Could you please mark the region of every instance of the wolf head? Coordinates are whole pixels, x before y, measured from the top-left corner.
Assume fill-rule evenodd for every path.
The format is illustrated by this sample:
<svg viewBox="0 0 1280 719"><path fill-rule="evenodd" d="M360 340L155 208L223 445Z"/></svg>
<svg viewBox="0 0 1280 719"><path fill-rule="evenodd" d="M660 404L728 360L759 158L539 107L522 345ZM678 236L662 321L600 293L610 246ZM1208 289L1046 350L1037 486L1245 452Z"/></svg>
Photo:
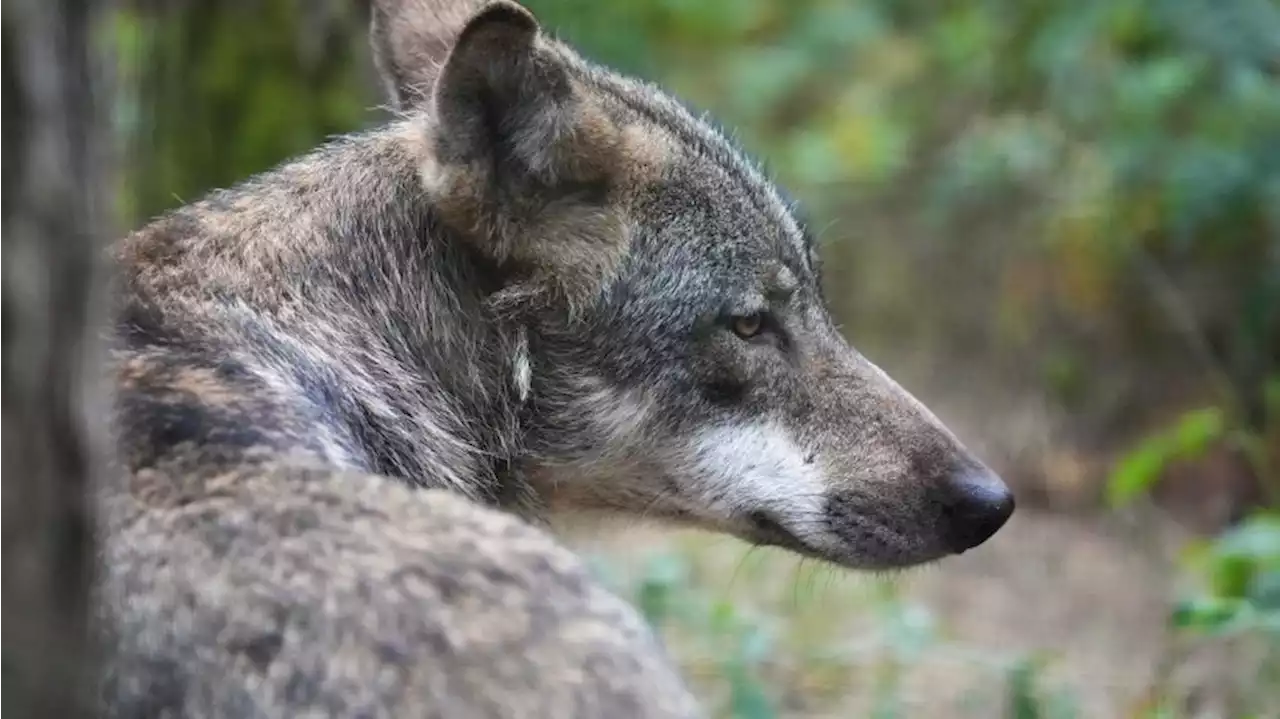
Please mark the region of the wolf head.
<svg viewBox="0 0 1280 719"><path fill-rule="evenodd" d="M636 514L723 531L851 567L882 568L912 565L973 548L991 537L1014 511L1013 495L931 412L841 338L824 305L814 240L770 182L722 134L657 88L595 66L541 32L532 14L510 1L476 7L407 0L377 0L371 29L376 58L396 106L422 126L422 181L443 225L465 238L475 257L502 278L491 294L494 311L513 324L513 390L526 405L523 423L527 451L520 470L549 509Z"/></svg>

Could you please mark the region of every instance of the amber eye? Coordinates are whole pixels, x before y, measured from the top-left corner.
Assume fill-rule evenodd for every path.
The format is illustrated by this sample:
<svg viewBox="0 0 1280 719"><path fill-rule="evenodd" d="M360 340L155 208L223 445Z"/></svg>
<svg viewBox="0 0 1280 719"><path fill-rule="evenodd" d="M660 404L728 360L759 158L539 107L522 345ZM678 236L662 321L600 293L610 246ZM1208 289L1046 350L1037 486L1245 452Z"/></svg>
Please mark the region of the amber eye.
<svg viewBox="0 0 1280 719"><path fill-rule="evenodd" d="M764 323L763 313L757 312L752 314L735 317L732 324L733 330L738 336L744 339L749 339L759 334L763 327Z"/></svg>

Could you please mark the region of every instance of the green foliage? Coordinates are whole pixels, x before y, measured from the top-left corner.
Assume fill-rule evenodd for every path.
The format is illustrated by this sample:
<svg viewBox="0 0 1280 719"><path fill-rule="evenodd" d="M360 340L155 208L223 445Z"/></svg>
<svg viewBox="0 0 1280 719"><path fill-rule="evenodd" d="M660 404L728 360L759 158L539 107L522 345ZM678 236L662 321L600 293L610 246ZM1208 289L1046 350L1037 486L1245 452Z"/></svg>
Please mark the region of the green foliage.
<svg viewBox="0 0 1280 719"><path fill-rule="evenodd" d="M1193 586L1175 601L1168 620L1174 636L1192 639L1247 639L1262 647L1259 677L1245 687L1243 702L1256 708L1258 716L1280 699L1280 512L1262 509L1213 539L1192 543L1184 553L1184 570L1194 581ZM1273 480L1268 452L1261 445L1280 417L1280 403L1272 396L1274 380L1266 385L1267 409L1261 433L1242 426L1232 431L1226 413L1215 407L1185 414L1170 430L1150 436L1119 461L1108 488L1112 505L1121 505L1150 489L1165 467L1172 462L1196 458L1217 442L1233 439L1263 481ZM1163 702L1150 716L1177 716Z"/></svg>
<svg viewBox="0 0 1280 719"><path fill-rule="evenodd" d="M976 687L975 699L984 699L987 706L1004 706L1004 715L1012 719L1073 719L1078 716L1072 693L1056 686L1045 678L1046 658L1020 655L999 657L948 641L933 615L923 606L904 601L894 581L875 581L844 610L874 616L874 630L854 636L831 632L836 620L820 621L817 637L805 631L811 612L820 611L797 595L784 607L759 606L761 594L743 590L741 601L718 596L696 572L696 553L679 551L654 553L633 572L622 571L619 566L597 557L593 562L599 577L642 610L647 620L671 642L673 653L685 663L686 674L700 681L701 696L710 697L713 715L738 719L770 719L786 715L837 712L853 693L870 699L870 716L883 719L913 716L912 698L901 681L909 670L938 655L950 656L984 670L991 679ZM991 716L977 705L959 716ZM776 571L756 579L776 583Z"/></svg>
<svg viewBox="0 0 1280 719"><path fill-rule="evenodd" d="M1237 419L1222 407L1209 407L1185 413L1167 429L1150 434L1120 458L1110 477L1107 487L1108 500L1113 508L1123 506L1152 488L1166 468L1175 463L1199 458L1214 447L1224 445L1239 452L1247 460L1250 469L1267 490L1276 491L1280 478L1275 475L1273 438L1280 437L1280 382L1279 375L1268 380L1262 387L1262 414L1255 425Z"/></svg>
<svg viewBox="0 0 1280 719"><path fill-rule="evenodd" d="M716 672L728 685L727 710L730 716L746 719L771 719L777 715L774 706L759 676L761 666L773 648L771 638L759 623L742 616L738 609L728 601L710 601L704 597L694 596L689 589L688 565L680 555L658 555L653 557L633 592L634 601L648 620L657 627L674 620L684 627L693 627L711 644L722 649L716 653Z"/></svg>
<svg viewBox="0 0 1280 719"><path fill-rule="evenodd" d="M1166 467L1176 461L1199 458L1216 442L1224 436L1226 425L1223 411L1217 408L1208 408L1186 413L1168 430L1148 436L1134 449L1122 458L1113 472L1108 485L1108 498L1112 506L1121 506L1150 489Z"/></svg>
<svg viewBox="0 0 1280 719"><path fill-rule="evenodd" d="M1179 601L1172 614L1171 621L1176 628L1213 635L1261 632L1280 642L1280 513L1260 512L1205 545L1193 547L1188 553L1188 564L1200 580L1197 592Z"/></svg>
<svg viewBox="0 0 1280 719"><path fill-rule="evenodd" d="M1177 601L1170 616L1170 624L1176 636L1252 642L1259 654L1255 679L1244 681L1239 711L1240 716L1265 716L1274 710L1280 700L1280 513L1262 511L1211 541L1191 547L1187 553L1187 567L1197 581L1193 589Z"/></svg>
<svg viewBox="0 0 1280 719"><path fill-rule="evenodd" d="M1008 670L1007 689L1007 706L1006 715L1011 719L1071 719L1079 714L1070 693L1047 691L1043 685L1043 662L1034 657L1024 657L1014 662Z"/></svg>
<svg viewBox="0 0 1280 719"><path fill-rule="evenodd" d="M179 4L164 12L145 12L132 8L118 8L112 17L121 65L117 123L127 142L128 156L120 209L130 224L182 203L192 201L211 188L227 186L319 145L332 135L353 130L369 119L368 108L374 104L361 59L367 54L355 6L297 0L266 0L254 3L191 2Z"/></svg>

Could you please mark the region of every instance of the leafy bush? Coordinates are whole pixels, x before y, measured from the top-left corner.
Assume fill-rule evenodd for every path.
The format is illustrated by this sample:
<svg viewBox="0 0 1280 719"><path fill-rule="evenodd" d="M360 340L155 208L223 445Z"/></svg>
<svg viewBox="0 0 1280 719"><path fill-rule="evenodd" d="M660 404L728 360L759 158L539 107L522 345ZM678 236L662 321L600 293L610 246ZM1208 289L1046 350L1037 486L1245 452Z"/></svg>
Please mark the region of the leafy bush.
<svg viewBox="0 0 1280 719"><path fill-rule="evenodd" d="M1280 513L1262 511L1216 538L1187 548L1185 563L1194 582L1187 592L1177 600L1170 615L1170 625L1176 639L1182 640L1184 655L1174 655L1171 664L1191 654L1195 647L1207 640L1243 644L1253 649L1253 676L1238 676L1236 709L1240 717L1270 717L1280 703Z"/></svg>
<svg viewBox="0 0 1280 719"><path fill-rule="evenodd" d="M1257 677L1242 682L1242 716L1262 716L1280 703L1280 511L1263 508L1215 538L1192 543L1184 552L1184 569L1193 583L1175 602L1168 620L1177 640L1243 639L1261 647ZM1119 462L1109 484L1109 496L1114 506L1123 506L1151 488L1167 465L1199 456L1215 443L1229 442L1253 462L1254 471L1274 488L1276 479L1265 437L1280 423L1280 382L1274 381L1268 387L1263 429L1255 431L1239 422L1233 427L1226 412L1216 407L1187 413L1169 429L1149 436ZM1168 716L1168 706L1157 702L1163 716Z"/></svg>

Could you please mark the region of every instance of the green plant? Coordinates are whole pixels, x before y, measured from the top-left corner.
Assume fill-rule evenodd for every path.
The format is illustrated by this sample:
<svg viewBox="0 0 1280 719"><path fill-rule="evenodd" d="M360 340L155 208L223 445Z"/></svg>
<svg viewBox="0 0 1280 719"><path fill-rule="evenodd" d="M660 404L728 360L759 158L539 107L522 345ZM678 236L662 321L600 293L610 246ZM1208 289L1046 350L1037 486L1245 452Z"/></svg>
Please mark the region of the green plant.
<svg viewBox="0 0 1280 719"><path fill-rule="evenodd" d="M1200 579L1200 592L1179 603L1172 615L1174 626L1214 635L1260 631L1280 637L1280 513L1262 511L1208 543L1194 546L1188 553L1188 563Z"/></svg>
<svg viewBox="0 0 1280 719"><path fill-rule="evenodd" d="M1160 682L1184 656L1194 650L1197 642L1207 640L1245 640L1262 647L1256 680L1246 681L1240 692L1241 712L1262 711L1280 701L1280 511L1263 508L1215 537L1191 543L1183 553L1183 568L1191 584L1174 602L1168 619L1174 647L1180 647L1179 654L1168 658ZM1187 413L1169 429L1146 438L1118 463L1110 481L1108 494L1114 506L1122 506L1151 488L1169 463L1196 458L1216 443L1229 443L1251 460L1253 469L1265 481L1274 482L1265 436L1280 419L1280 382L1273 380L1268 386L1264 428L1260 434L1239 420L1233 423L1224 409L1209 408ZM1157 685L1151 716L1175 716L1176 707Z"/></svg>
<svg viewBox="0 0 1280 719"><path fill-rule="evenodd" d="M870 716L882 719L912 716L912 699L902 679L928 659L942 657L978 668L989 679L977 687L977 698L1003 705L1008 719L1070 719L1078 715L1072 693L1046 679L1047 656L999 656L947 640L929 609L904 599L897 583L888 579L869 582L857 597L842 597L842 602L852 600L845 610L874 618L873 629L850 635L832 631L833 621L826 621L826 631L817 637L806 631L807 612L816 611L810 592L787 592L790 601L770 608L759 592L744 588L740 602L711 591L700 574L704 560L695 548L653 553L631 572L602 556L592 559L599 577L638 607L647 619L667 639L676 658L699 685L715 716L743 719L762 719L834 710L856 695L869 701ZM988 716L978 705L955 707L959 716ZM814 691L823 683L836 683L826 691ZM764 573L758 580L776 579L776 573Z"/></svg>
<svg viewBox="0 0 1280 719"><path fill-rule="evenodd" d="M1108 500L1113 507L1123 506L1150 489L1168 466L1175 462L1199 458L1227 434L1227 421L1222 410L1215 406L1185 413L1168 429L1149 435L1118 461L1108 484Z"/></svg>

